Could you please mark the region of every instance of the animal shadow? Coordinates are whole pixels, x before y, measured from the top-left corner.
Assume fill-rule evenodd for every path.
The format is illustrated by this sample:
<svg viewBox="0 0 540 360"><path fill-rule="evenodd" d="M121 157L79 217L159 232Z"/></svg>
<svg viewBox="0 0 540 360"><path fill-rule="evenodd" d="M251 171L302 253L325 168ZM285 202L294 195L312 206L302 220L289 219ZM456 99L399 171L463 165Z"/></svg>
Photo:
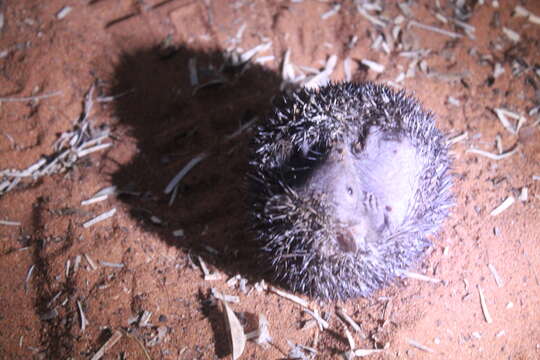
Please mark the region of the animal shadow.
<svg viewBox="0 0 540 360"><path fill-rule="evenodd" d="M256 260L257 256L246 227L247 214L245 177L247 166L250 136L249 125L262 117L270 108L272 97L279 93L280 77L259 65L238 63L238 58L228 58L219 50L205 52L182 47L169 49L149 48L124 54L114 74L115 83L110 92L121 95L116 99L115 115L136 141L137 152L134 158L112 175L112 182L121 192L120 198L129 206L130 212L144 229L157 234L166 243L203 257L205 261L231 275L238 273L260 280L261 274ZM163 193L172 178L194 159L201 160L181 180L175 190Z"/></svg>

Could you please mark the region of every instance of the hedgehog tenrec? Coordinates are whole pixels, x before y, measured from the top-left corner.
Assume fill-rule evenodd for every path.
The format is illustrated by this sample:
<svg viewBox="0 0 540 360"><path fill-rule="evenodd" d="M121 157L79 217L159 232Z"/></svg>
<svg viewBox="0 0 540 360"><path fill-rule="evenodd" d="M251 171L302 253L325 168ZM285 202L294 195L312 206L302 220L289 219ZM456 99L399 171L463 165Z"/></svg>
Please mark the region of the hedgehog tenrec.
<svg viewBox="0 0 540 360"><path fill-rule="evenodd" d="M324 299L343 299L360 296L368 296L375 290L387 284L416 261L430 245L427 236L435 233L449 211L452 201L449 151L443 136L435 127L433 116L422 109L416 101L402 92L395 92L384 85L341 83L326 86L317 90L301 89L278 99L271 113L258 127L252 144L249 177L250 222L264 262L277 280L293 290Z"/></svg>

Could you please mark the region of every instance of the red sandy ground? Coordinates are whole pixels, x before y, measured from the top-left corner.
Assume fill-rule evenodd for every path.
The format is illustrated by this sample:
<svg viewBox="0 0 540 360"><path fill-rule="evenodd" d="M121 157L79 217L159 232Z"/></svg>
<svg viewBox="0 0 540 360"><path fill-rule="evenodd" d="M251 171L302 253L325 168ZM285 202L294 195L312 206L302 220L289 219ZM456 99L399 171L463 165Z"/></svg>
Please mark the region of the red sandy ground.
<svg viewBox="0 0 540 360"><path fill-rule="evenodd" d="M310 317L297 305L274 294L253 290L247 295L226 285L226 280L238 273L248 279L248 290L260 279L245 230L244 179L249 132L229 142L223 140L254 115L262 116L280 87L279 63L286 49L291 49L291 62L316 68L332 53L340 57L332 79L343 79L343 58L375 60L387 66L383 75L353 67L355 79L382 81L395 79L404 59L370 49L372 25L346 1L337 15L322 21L319 16L330 9L330 4L316 1L163 1L144 1L6 0L0 5L4 18L0 44L0 96L19 97L61 91L59 95L38 101L0 102L0 168L24 169L48 153L60 133L70 130L81 113L84 95L95 81L99 97L131 92L110 102L95 103L91 116L93 126L108 125L113 131L112 147L80 160L72 170L23 184L0 198L0 219L21 222L20 226L0 225L0 359L89 359L118 329L127 334L103 356L107 359L145 359L144 349L152 359L210 359L231 357L221 307L212 302L210 287L240 297L240 303L231 305L249 332L257 327L257 314L266 314L274 344L266 348L248 341L242 359L286 359L290 342L317 348L319 358L337 358L349 348L343 325L335 315L335 303L316 304L329 318L329 330L301 326ZM517 1L504 2L498 10L489 1L476 7L469 24L476 26L476 40L461 39L442 56L440 51L427 58L429 67L441 72L468 72L465 82L446 82L420 73L402 84L438 116L438 125L452 136L468 131L468 138L454 145L456 207L424 261L413 270L444 281L437 284L415 280L400 281L369 298L338 303L362 326L365 337L353 333L358 348L387 348L372 359L540 359L540 204L540 183L531 176L540 174L540 132L531 115L517 137L505 130L490 109L502 106L524 114L540 101L535 86L540 80L531 67L521 76L512 76L511 61L502 53L514 51L532 66L539 57L540 26L510 16ZM224 85L192 94L187 63L196 56L198 67L219 66L221 53L244 22L247 26L238 46L246 50L269 39L273 47L263 55L275 55L275 60L251 69ZM203 150L210 155L184 178L177 201L170 207L163 188L179 169ZM110 184L140 192L141 196L123 195L86 207L79 203ZM496 40L504 47L493 55L506 71L490 86L485 83L493 68L468 52L474 46L480 55L491 53ZM495 137L500 134L504 150L520 146L513 156L497 161L465 152L472 146L496 153ZM449 38L418 29L408 30L421 48L442 49ZM516 46L488 24L497 10L502 24L522 33ZM517 202L499 216L490 216L490 212L510 195L517 197L524 186L529 188L529 199ZM426 0L411 6L418 21L444 27L427 11L433 7ZM99 267L94 271L83 256L78 272L66 272L66 261L87 253ZM109 209L117 208L116 216L85 230L82 223ZM221 280L205 282L196 257L201 256ZM151 311L150 326L140 327L127 321L145 311ZM493 323L487 323L482 312L477 288L482 288ZM503 287L497 285L487 265L493 264L503 281ZM77 302L81 304L89 323L83 332ZM62 20L55 16L66 4L74 9ZM540 15L540 2L527 1L526 8ZM410 346L409 339L433 349L434 354ZM461 101L458 107L447 104L449 94ZM346 47L352 34L359 38L352 50ZM122 268L103 266L100 261L124 264ZM58 315L46 321L43 317L55 308ZM388 14L398 15L395 5L387 4ZM174 229L184 229L184 237L171 236ZM164 222L158 226L148 219L155 215ZM25 287L25 279L32 264L35 270ZM157 344L151 343L159 331L163 332Z"/></svg>

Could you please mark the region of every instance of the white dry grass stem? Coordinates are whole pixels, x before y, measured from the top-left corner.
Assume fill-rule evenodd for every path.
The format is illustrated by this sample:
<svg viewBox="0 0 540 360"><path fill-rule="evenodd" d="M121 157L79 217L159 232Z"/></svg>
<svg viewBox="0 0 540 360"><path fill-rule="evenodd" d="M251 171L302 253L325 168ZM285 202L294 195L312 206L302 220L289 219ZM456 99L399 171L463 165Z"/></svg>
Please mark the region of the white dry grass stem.
<svg viewBox="0 0 540 360"><path fill-rule="evenodd" d="M51 93L40 95L24 97L0 97L0 103L3 102L20 102L36 100L40 100L56 96L62 94L62 91L56 91Z"/></svg>
<svg viewBox="0 0 540 360"><path fill-rule="evenodd" d="M81 302L77 300L77 305L79 312L80 320L81 332L84 332L89 323L82 308Z"/></svg>
<svg viewBox="0 0 540 360"><path fill-rule="evenodd" d="M257 344L265 346L271 342L272 338L269 331L268 320L264 314L258 314L258 329L246 334L246 340L254 340Z"/></svg>
<svg viewBox="0 0 540 360"><path fill-rule="evenodd" d="M486 157L492 160L501 160L510 156L517 152L517 147L515 147L515 148L509 151L505 152L501 154L495 154L485 151L478 149L472 148L467 150L466 152Z"/></svg>
<svg viewBox="0 0 540 360"><path fill-rule="evenodd" d="M494 108L493 110L501 123L510 133L514 135L518 133L523 124L526 122L526 118L518 113L502 108ZM518 121L516 124L512 124L508 118L512 118Z"/></svg>
<svg viewBox="0 0 540 360"><path fill-rule="evenodd" d="M121 339L123 335L121 331L117 330L113 333L113 334L98 351L94 354L90 360L98 360L102 358L106 353L108 351Z"/></svg>
<svg viewBox="0 0 540 360"><path fill-rule="evenodd" d="M31 277L36 266L35 267L35 264L31 265L28 271L26 276L24 286L25 292L26 294L28 290L28 286L31 279Z"/></svg>
<svg viewBox="0 0 540 360"><path fill-rule="evenodd" d="M21 223L16 221L2 220L0 220L0 225L11 226L21 226Z"/></svg>
<svg viewBox="0 0 540 360"><path fill-rule="evenodd" d="M116 213L116 208L113 208L113 209L101 214L94 218L84 223L83 226L84 228L88 228L94 225L111 217Z"/></svg>
<svg viewBox="0 0 540 360"><path fill-rule="evenodd" d="M231 344L232 359L235 360L239 358L242 354L244 350L246 341L246 337L242 326L240 322L234 312L225 301L221 301L224 310L225 320L229 334L230 346Z"/></svg>
<svg viewBox="0 0 540 360"><path fill-rule="evenodd" d="M237 296L224 294L219 291L215 288L211 288L212 297L213 295L215 298L224 302L231 303L240 303L240 298Z"/></svg>
<svg viewBox="0 0 540 360"><path fill-rule="evenodd" d="M420 350L431 353L435 353L435 350L432 349L412 339L407 339L407 343L412 346Z"/></svg>
<svg viewBox="0 0 540 360"><path fill-rule="evenodd" d="M207 152L202 152L204 153L199 154L189 161L173 178L166 187L164 191L165 195L171 193L178 184L187 174L194 167L208 156Z"/></svg>
<svg viewBox="0 0 540 360"><path fill-rule="evenodd" d="M324 69L313 76L307 79L306 80L303 85L309 88L314 88L322 86L327 84L330 80L330 76L334 70L337 63L337 55L331 55L326 61Z"/></svg>
<svg viewBox="0 0 540 360"><path fill-rule="evenodd" d="M492 216L496 216L500 214L506 210L512 205L514 204L515 200L514 196L509 196L498 206L490 212L491 217Z"/></svg>
<svg viewBox="0 0 540 360"><path fill-rule="evenodd" d="M400 273L401 275L409 278L418 280L423 281L435 283L440 283L441 281L442 280L430 277L429 277L425 275L408 271L404 270L401 270Z"/></svg>
<svg viewBox="0 0 540 360"><path fill-rule="evenodd" d="M322 20L325 20L337 14L339 11L341 7L341 4L337 3L335 3L330 10L324 13L320 16Z"/></svg>
<svg viewBox="0 0 540 360"><path fill-rule="evenodd" d="M460 142L468 138L468 132L464 132L447 140L447 144L450 145Z"/></svg>
<svg viewBox="0 0 540 360"><path fill-rule="evenodd" d="M312 316L314 318L318 325L320 330L322 331L329 328L329 326L328 322L323 319L319 314L317 310L312 311L306 308L304 308L303 311L308 314Z"/></svg>
<svg viewBox="0 0 540 360"><path fill-rule="evenodd" d="M501 288L505 285L504 284L496 269L494 265L490 264L488 264L488 267L492 274L499 288Z"/></svg>
<svg viewBox="0 0 540 360"><path fill-rule="evenodd" d="M56 17L59 21L60 20L64 18L72 11L72 7L68 6L64 6L56 15Z"/></svg>
<svg viewBox="0 0 540 360"><path fill-rule="evenodd" d="M204 280L207 281L212 281L219 280L221 279L221 275L217 273L211 273L203 259L199 256L198 255L198 260L202 271L204 276Z"/></svg>
<svg viewBox="0 0 540 360"><path fill-rule="evenodd" d="M81 205L84 206L92 204L106 200L108 197L108 195L102 195L100 196L92 197L92 198L85 200L81 201Z"/></svg>
<svg viewBox="0 0 540 360"><path fill-rule="evenodd" d="M385 66L377 62L366 59L362 59L361 62L362 64L366 66L370 69L375 72L380 73L384 72L385 68Z"/></svg>
<svg viewBox="0 0 540 360"><path fill-rule="evenodd" d="M96 270L97 268L97 266L93 260L88 254L84 254L84 256L89 265L92 270Z"/></svg>
<svg viewBox="0 0 540 360"><path fill-rule="evenodd" d="M520 192L520 194L518 198L521 202L525 202L528 201L529 195L528 187L523 187Z"/></svg>
<svg viewBox="0 0 540 360"><path fill-rule="evenodd" d="M272 286L268 286L268 290L276 294L277 295L285 298L305 308L308 308L309 306L308 302L294 295L278 289Z"/></svg>
<svg viewBox="0 0 540 360"><path fill-rule="evenodd" d="M383 352L385 350L379 349L355 349L353 353L355 357L366 357L374 354Z"/></svg>
<svg viewBox="0 0 540 360"><path fill-rule="evenodd" d="M240 59L242 63L250 61L254 56L260 52L263 52L271 48L272 44L272 42L268 42L256 46L248 50L241 54Z"/></svg>
<svg viewBox="0 0 540 360"><path fill-rule="evenodd" d="M502 30L506 37L515 43L515 42L519 42L521 37L520 36L517 32L506 27L503 27Z"/></svg>
<svg viewBox="0 0 540 360"><path fill-rule="evenodd" d="M450 37L455 39L458 38L462 38L462 35L454 32L449 31L436 27L428 25L418 22L412 19L409 23L410 28L412 26L420 28L426 30L430 31Z"/></svg>
<svg viewBox="0 0 540 360"><path fill-rule="evenodd" d="M336 314L347 324L356 332L362 334L362 330L360 326L347 314L344 308L340 307L338 307L336 311Z"/></svg>
<svg viewBox="0 0 540 360"><path fill-rule="evenodd" d="M349 345L350 350L354 350L356 347L356 345L353 337L349 330L346 327L344 328L346 337Z"/></svg>
<svg viewBox="0 0 540 360"><path fill-rule="evenodd" d="M491 324L493 321L488 309L485 299L483 291L481 287L479 286L477 286L481 307L485 320L488 324Z"/></svg>

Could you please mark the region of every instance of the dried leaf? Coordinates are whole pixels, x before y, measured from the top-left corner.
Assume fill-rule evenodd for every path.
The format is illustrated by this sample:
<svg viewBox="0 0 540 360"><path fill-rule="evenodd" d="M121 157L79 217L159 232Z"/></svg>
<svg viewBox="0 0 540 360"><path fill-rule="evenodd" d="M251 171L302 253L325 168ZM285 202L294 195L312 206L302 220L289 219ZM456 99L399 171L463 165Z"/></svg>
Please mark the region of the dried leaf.
<svg viewBox="0 0 540 360"><path fill-rule="evenodd" d="M238 359L242 354L244 350L246 339L243 328L234 312L225 301L221 301L223 308L224 308L225 320L229 333L229 337L231 348L232 356L233 360Z"/></svg>

